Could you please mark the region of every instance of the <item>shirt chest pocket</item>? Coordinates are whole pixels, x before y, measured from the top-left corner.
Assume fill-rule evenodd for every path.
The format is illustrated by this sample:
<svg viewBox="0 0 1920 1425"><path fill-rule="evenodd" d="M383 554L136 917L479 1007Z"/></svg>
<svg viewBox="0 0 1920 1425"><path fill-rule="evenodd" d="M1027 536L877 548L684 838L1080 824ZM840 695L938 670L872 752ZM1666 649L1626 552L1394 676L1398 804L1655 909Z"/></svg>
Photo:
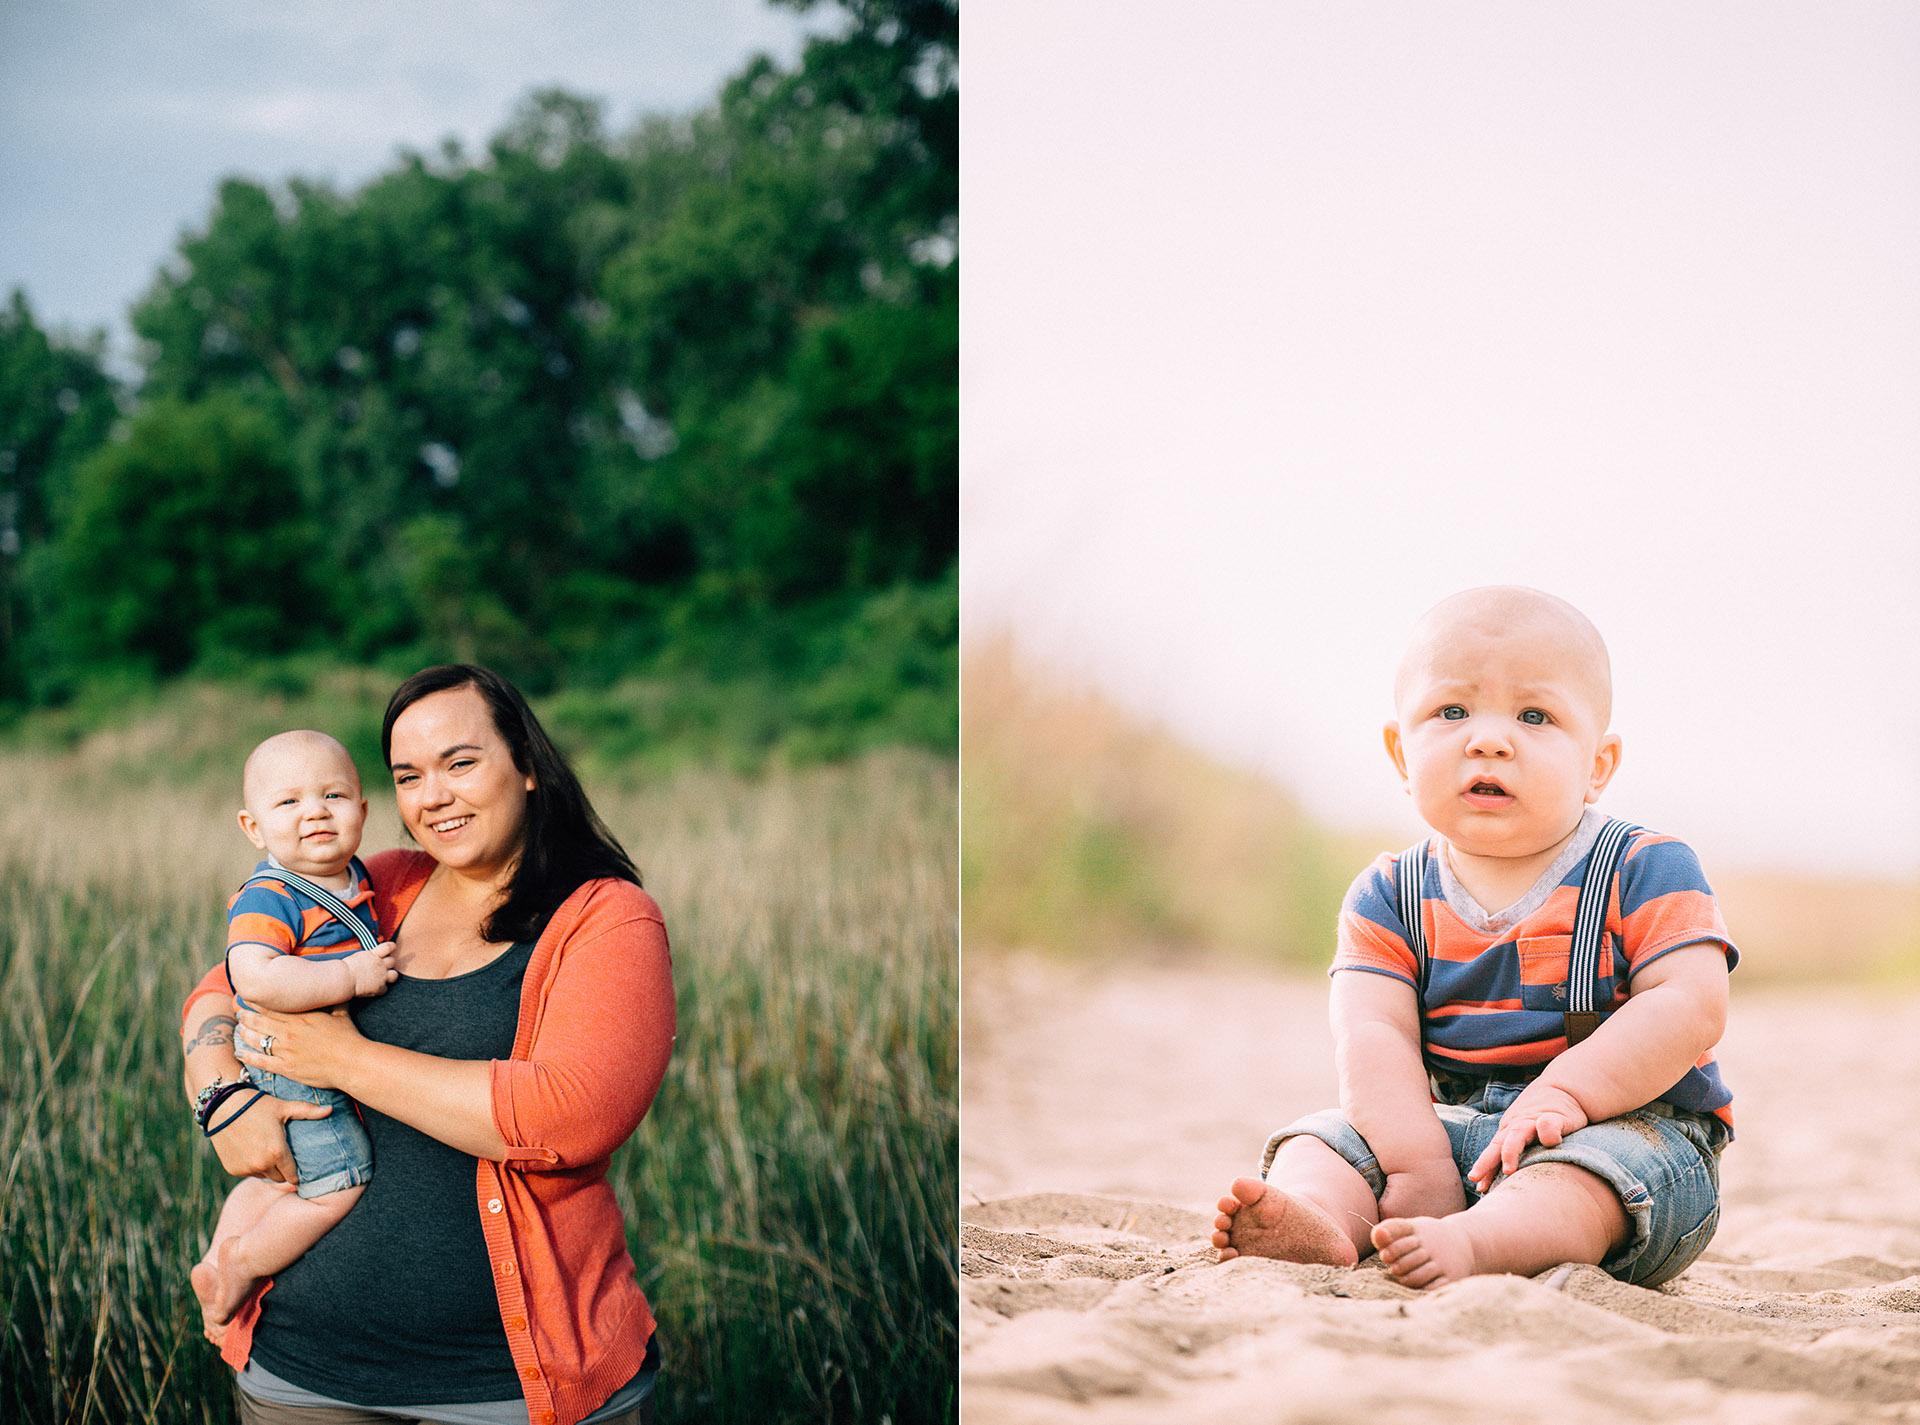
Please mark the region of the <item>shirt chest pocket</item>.
<svg viewBox="0 0 1920 1425"><path fill-rule="evenodd" d="M1522 1007L1530 1010L1565 1011L1567 1007L1567 984L1572 938L1569 934L1520 938L1515 942L1520 974L1520 996ZM1615 961L1612 935L1602 935L1597 968L1600 985L1612 986ZM1595 997L1602 1008L1610 1007L1613 997L1610 989L1598 989Z"/></svg>

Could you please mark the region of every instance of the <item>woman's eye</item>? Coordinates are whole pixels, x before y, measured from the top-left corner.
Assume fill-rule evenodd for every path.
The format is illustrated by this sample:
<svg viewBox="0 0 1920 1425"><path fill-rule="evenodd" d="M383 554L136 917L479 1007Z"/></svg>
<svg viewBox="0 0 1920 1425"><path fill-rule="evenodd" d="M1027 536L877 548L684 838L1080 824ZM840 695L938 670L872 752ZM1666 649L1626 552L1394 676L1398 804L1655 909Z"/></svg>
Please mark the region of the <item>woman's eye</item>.
<svg viewBox="0 0 1920 1425"><path fill-rule="evenodd" d="M1467 715L1466 709L1459 705L1449 705L1440 709L1439 714L1444 720L1453 721L1464 719Z"/></svg>
<svg viewBox="0 0 1920 1425"><path fill-rule="evenodd" d="M1546 714L1538 709L1526 709L1519 716L1520 721L1526 724L1535 726L1544 725L1548 720Z"/></svg>

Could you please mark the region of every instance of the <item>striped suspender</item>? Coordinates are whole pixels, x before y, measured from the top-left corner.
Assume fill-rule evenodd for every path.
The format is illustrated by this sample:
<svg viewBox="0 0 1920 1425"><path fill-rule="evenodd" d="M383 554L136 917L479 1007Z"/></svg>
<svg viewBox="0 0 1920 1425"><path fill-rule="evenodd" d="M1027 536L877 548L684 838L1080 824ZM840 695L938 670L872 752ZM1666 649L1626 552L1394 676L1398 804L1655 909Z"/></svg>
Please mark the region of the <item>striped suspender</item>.
<svg viewBox="0 0 1920 1425"><path fill-rule="evenodd" d="M368 928L360 916L328 890L295 873L282 869L275 869L251 878L242 887L274 881L293 883L329 911L352 931L366 950L374 950L380 942Z"/></svg>
<svg viewBox="0 0 1920 1425"><path fill-rule="evenodd" d="M1604 826L1588 858L1588 864L1579 895L1569 955L1566 995L1568 1008L1564 1016L1567 1044L1570 1048L1590 1035L1602 1019L1595 1002L1606 916L1620 862L1629 837L1642 827L1614 818ZM1399 855L1396 872L1398 908L1416 962L1418 987L1423 1000L1429 977L1429 954L1425 931L1422 892L1426 875L1427 843L1423 840Z"/></svg>
<svg viewBox="0 0 1920 1425"><path fill-rule="evenodd" d="M1429 977L1429 959L1422 902L1426 868L1426 841L1422 840L1401 853L1397 865L1397 892L1400 917L1416 962L1416 980L1424 1011L1424 997Z"/></svg>
<svg viewBox="0 0 1920 1425"><path fill-rule="evenodd" d="M1601 1018L1594 1002L1606 916L1618 868L1629 837L1641 827L1613 818L1604 826L1590 854L1577 905L1570 948L1567 988L1567 1010L1564 1016L1568 1048L1582 1041L1597 1028Z"/></svg>

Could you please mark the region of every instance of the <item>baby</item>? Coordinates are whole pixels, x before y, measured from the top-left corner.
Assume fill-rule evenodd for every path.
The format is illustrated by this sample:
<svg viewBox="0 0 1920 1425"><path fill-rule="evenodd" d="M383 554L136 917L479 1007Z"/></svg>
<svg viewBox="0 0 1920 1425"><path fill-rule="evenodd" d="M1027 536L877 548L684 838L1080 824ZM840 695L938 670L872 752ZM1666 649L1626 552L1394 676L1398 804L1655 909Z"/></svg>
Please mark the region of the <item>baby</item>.
<svg viewBox="0 0 1920 1425"><path fill-rule="evenodd" d="M367 810L355 764L341 743L316 731L291 731L269 738L255 749L245 765L239 826L255 846L270 853L229 903L227 972L241 1005L286 1012L317 1011L357 996L379 995L395 977L390 944L379 942L371 887L357 852ZM207 1254L190 1275L209 1322L227 1321L260 1279L275 1274L309 1250L352 1208L372 1175L371 1146L351 1100L339 1091L314 1089L256 1067L245 1069L246 1083L277 1098L332 1106L329 1116L286 1120L286 1133L299 1176L297 1192L261 1179L245 1179L232 1189ZM198 1105L202 1129L217 1132L254 1102L253 1089L222 1086L217 1079ZM361 931L339 918L341 908L361 922ZM334 908L313 890L331 891Z"/></svg>
<svg viewBox="0 0 1920 1425"><path fill-rule="evenodd" d="M1299 1119L1269 1140L1259 1178L1237 1178L1220 1202L1213 1240L1222 1262L1241 1254L1346 1266L1373 1250L1402 1284L1426 1289L1478 1273L1534 1274L1564 1262L1595 1263L1619 1279L1651 1287L1678 1275L1706 1246L1718 1221L1718 1156L1731 1137L1730 1095L1712 1058L1728 1012L1728 972L1738 958L1694 853L1680 841L1609 819L1592 808L1620 764L1621 739L1608 731L1612 687L1606 647L1589 621L1564 601L1530 589L1497 586L1453 595L1422 618L1399 666L1385 746L1432 837L1397 857L1383 855L1354 882L1342 908L1330 996L1341 1107Z"/></svg>

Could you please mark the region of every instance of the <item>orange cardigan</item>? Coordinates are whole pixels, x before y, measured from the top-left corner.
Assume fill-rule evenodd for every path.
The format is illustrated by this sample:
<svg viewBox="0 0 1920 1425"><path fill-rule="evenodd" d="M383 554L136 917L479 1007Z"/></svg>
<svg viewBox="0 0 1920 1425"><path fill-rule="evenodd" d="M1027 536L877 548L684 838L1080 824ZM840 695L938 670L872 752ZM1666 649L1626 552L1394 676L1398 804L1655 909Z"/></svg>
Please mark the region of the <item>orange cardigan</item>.
<svg viewBox="0 0 1920 1425"><path fill-rule="evenodd" d="M597 1408L640 1369L655 1323L626 1248L625 1223L606 1175L610 1155L633 1133L661 1085L674 1040L675 1016L669 946L660 911L651 897L629 882L596 879L581 886L558 908L533 950L525 976L513 1054L491 1063L492 1116L509 1149L505 1163L477 1160L476 1195L503 1323L533 1425L571 1425ZM391 939L435 864L424 852L395 849L368 858L382 937ZM244 1367L268 1281L242 1307L229 1326L222 1357L237 1370ZM187 1009L204 993L232 993L222 966L215 966L188 996Z"/></svg>

